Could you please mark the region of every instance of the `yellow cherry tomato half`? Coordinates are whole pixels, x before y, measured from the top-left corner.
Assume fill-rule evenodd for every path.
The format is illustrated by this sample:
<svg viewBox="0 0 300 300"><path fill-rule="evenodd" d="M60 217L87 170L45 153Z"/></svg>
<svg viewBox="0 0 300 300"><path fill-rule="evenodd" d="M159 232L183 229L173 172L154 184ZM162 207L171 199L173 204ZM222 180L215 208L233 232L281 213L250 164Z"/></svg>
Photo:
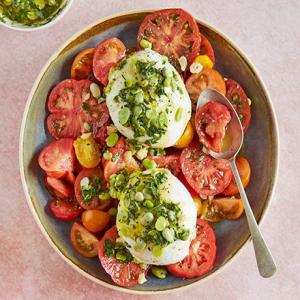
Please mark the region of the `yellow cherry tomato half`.
<svg viewBox="0 0 300 300"><path fill-rule="evenodd" d="M108 224L110 220L110 215L109 213L98 210L87 210L83 212L81 216L82 222L85 228L89 231L93 233L96 233L102 231Z"/></svg>
<svg viewBox="0 0 300 300"><path fill-rule="evenodd" d="M194 129L191 122L189 121L186 127L184 132L177 142L176 141L175 147L181 149L186 147L190 144L193 139L194 131Z"/></svg>
<svg viewBox="0 0 300 300"><path fill-rule="evenodd" d="M200 198L196 197L197 198L193 198L194 203L196 207L197 213L197 217L201 215L202 209L202 202Z"/></svg>
<svg viewBox="0 0 300 300"><path fill-rule="evenodd" d="M75 153L78 160L81 165L86 168L94 168L100 163L101 159L101 154L100 149L98 145L95 141L92 136L90 136L86 138L80 137L78 137L74 142Z"/></svg>
<svg viewBox="0 0 300 300"><path fill-rule="evenodd" d="M214 64L211 59L210 59L208 55L198 55L195 59L194 63L195 62L200 63L203 67L204 68L208 68L212 69L214 65Z"/></svg>

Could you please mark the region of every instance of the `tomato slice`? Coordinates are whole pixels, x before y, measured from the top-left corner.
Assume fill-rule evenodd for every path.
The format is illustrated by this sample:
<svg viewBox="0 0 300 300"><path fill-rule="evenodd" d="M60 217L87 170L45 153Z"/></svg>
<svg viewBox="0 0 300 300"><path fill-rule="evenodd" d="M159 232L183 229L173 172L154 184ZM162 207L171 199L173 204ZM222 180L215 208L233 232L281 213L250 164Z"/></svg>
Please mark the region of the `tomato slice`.
<svg viewBox="0 0 300 300"><path fill-rule="evenodd" d="M72 244L78 253L85 257L93 257L97 256L98 248L99 241L98 240L95 236L83 227L83 226L76 222L75 221L71 229L70 236Z"/></svg>
<svg viewBox="0 0 300 300"><path fill-rule="evenodd" d="M167 56L172 64L178 69L180 70L178 60L181 56L185 57L190 64L195 58L200 49L201 37L197 23L191 15L182 9L164 9L150 14L145 17L139 29L137 41L139 46L142 39L146 39L152 43L152 49L163 55Z"/></svg>
<svg viewBox="0 0 300 300"><path fill-rule="evenodd" d="M209 155L205 154L197 143L193 142L193 144L183 150L181 154L180 160L182 171L187 181L195 191L202 195L212 196L221 193L229 184L232 178L232 173L229 162L227 160L219 159L215 159Z"/></svg>
<svg viewBox="0 0 300 300"><path fill-rule="evenodd" d="M48 107L50 114L47 119L47 125L50 135L56 139L67 137L76 138L84 132L86 131L86 126L89 126L94 136L97 136L99 130L103 125L107 123L109 119L109 115L107 107L105 103L98 103L98 99L93 96L90 90L90 87L93 82L89 80L84 80L78 81L69 79L61 82L52 90L48 99Z"/></svg>
<svg viewBox="0 0 300 300"><path fill-rule="evenodd" d="M211 100L197 110L195 117L195 127L201 143L203 143L205 147L215 152L221 152L226 131L226 125L230 122L231 118L230 112L226 106L222 104L212 101Z"/></svg>
<svg viewBox="0 0 300 300"><path fill-rule="evenodd" d="M251 170L250 165L248 161L245 157L237 157L236 160L236 164L242 183L244 188L246 188L248 185L250 180L251 174ZM223 194L227 196L232 196L238 194L239 192L238 188L235 181L234 177L232 177L232 179L228 187L224 190Z"/></svg>
<svg viewBox="0 0 300 300"><path fill-rule="evenodd" d="M41 168L46 172L47 172L48 176L55 175L52 177L60 178L65 176L69 172L73 172L75 165L75 154L73 146L73 139L69 138L64 138L57 141L51 143L44 147L39 156L38 162Z"/></svg>
<svg viewBox="0 0 300 300"><path fill-rule="evenodd" d="M74 194L74 189L68 185L63 181L60 179L54 178L47 176L46 175L45 181L48 188L50 192L51 193L55 196L59 198L68 198L73 196Z"/></svg>
<svg viewBox="0 0 300 300"><path fill-rule="evenodd" d="M210 58L213 63L214 65L215 63L215 58L214 51L211 45L211 44L207 38L202 34L201 35L201 42L199 54L202 55L206 55Z"/></svg>
<svg viewBox="0 0 300 300"><path fill-rule="evenodd" d="M170 170L173 175L177 176L181 173L180 160L180 153L175 153L177 154L172 154L164 156L148 156L147 158L151 160L155 161L156 164L158 168L166 168Z"/></svg>
<svg viewBox="0 0 300 300"><path fill-rule="evenodd" d="M106 189L106 182L104 181L103 174L102 170L98 168L93 168L95 169L83 169L78 175L75 182L75 193L76 199L80 206L84 208L85 209L94 209L103 210L107 208L111 204L111 200L100 200L99 197L99 193L98 194L94 193L94 197L91 193L91 198L85 201L83 198L82 193L83 189L81 186L81 180L86 177L88 178L90 182L91 182L93 178L97 178L98 182L99 180L99 185L101 185L100 190L99 192L104 190ZM92 187L92 189L98 188L96 187Z"/></svg>
<svg viewBox="0 0 300 300"><path fill-rule="evenodd" d="M185 84L187 90L190 96L192 102L192 106L195 111L198 99L202 91L207 88L212 88L218 91L225 96L226 92L226 87L225 82L223 78L220 74L220 73L213 69L208 68L204 68L200 73L190 75Z"/></svg>
<svg viewBox="0 0 300 300"><path fill-rule="evenodd" d="M80 52L75 58L71 67L71 78L74 79L78 80L87 79L92 79L93 75L92 67L93 63L93 57L95 52L95 48L87 48Z"/></svg>
<svg viewBox="0 0 300 300"><path fill-rule="evenodd" d="M108 150L112 154L112 158L109 160L104 160L103 158L102 162L104 167L104 177L107 182L112 174L116 174L120 170L125 168L128 172L131 172L140 168L138 163L137 162L134 158L132 158L128 161L125 160L124 154L125 152L128 148L125 142L125 141L124 137L120 137L116 145Z"/></svg>
<svg viewBox="0 0 300 300"><path fill-rule="evenodd" d="M121 286L130 287L138 284L138 279L141 274L146 274L147 270L142 269L138 264L133 262L129 263L124 263L118 262L115 257L109 257L105 254L105 250L104 246L106 240L110 240L114 243L119 236L115 225L105 233L104 237L100 240L99 244L98 253L101 264L104 269L111 277L113 281L117 284Z"/></svg>
<svg viewBox="0 0 300 300"><path fill-rule="evenodd" d="M226 87L227 90L226 95L227 99L231 102L237 112L238 115L242 124L244 130L244 134L246 132L249 126L251 117L251 112L249 103L246 94L240 85L235 81L231 79L225 79Z"/></svg>
<svg viewBox="0 0 300 300"><path fill-rule="evenodd" d="M61 220L65 221L69 221L74 219L79 216L82 212L82 209L77 203L70 199L68 200L57 199L53 199L50 203L49 208L50 206L50 210L55 217Z"/></svg>
<svg viewBox="0 0 300 300"><path fill-rule="evenodd" d="M117 38L113 37L105 40L100 43L96 48L93 60L93 71L95 78L101 82L105 87L108 83L108 78L109 70L117 64L121 59L125 57L126 49L125 45Z"/></svg>
<svg viewBox="0 0 300 300"><path fill-rule="evenodd" d="M225 198L213 199L212 204L212 205L214 209L214 213L220 216L221 218L229 220L234 220L239 218L242 214L244 210L244 206L243 205L242 200L234 197L229 197L231 198Z"/></svg>
<svg viewBox="0 0 300 300"><path fill-rule="evenodd" d="M173 275L180 278L192 278L201 276L209 272L213 265L216 257L216 238L213 230L206 221L202 220L198 217L196 228L197 230L196 237L191 243L189 250L189 255L180 262L167 266L168 271Z"/></svg>

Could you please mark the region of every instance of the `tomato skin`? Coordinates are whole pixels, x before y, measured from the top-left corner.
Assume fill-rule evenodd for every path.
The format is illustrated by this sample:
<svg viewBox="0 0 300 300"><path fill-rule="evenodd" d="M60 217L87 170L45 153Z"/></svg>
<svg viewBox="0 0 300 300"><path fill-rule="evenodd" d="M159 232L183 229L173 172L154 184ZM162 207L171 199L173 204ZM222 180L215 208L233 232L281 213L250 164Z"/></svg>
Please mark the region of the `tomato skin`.
<svg viewBox="0 0 300 300"><path fill-rule="evenodd" d="M230 112L226 106L217 102L209 101L204 105L197 110L195 117L195 125L197 133L199 137L200 142L207 148L215 152L221 152L226 131L226 125L231 121L231 116Z"/></svg>
<svg viewBox="0 0 300 300"><path fill-rule="evenodd" d="M138 47L141 47L139 42L143 39L149 40L152 44L152 49L163 55L165 55L169 57L171 63L178 69L178 59L182 56L187 57L188 64L192 63L200 49L201 37L197 23L191 15L182 9L166 9L157 11L146 16L139 28L137 42L138 40ZM188 24L189 30L193 33L187 33L187 29L182 28L186 24ZM172 16L178 16L178 21L173 20Z"/></svg>
<svg viewBox="0 0 300 300"><path fill-rule="evenodd" d="M68 138L64 138L57 141L52 142L43 148L39 156L38 161L40 166L50 177L61 178L65 176L69 172L73 172L75 165L75 154L73 146L73 139Z"/></svg>
<svg viewBox="0 0 300 300"><path fill-rule="evenodd" d="M244 188L246 188L248 185L250 180L251 174L251 169L250 165L248 161L245 157L237 157L236 160L236 164L242 183ZM238 187L237 186L234 177L232 177L232 179L228 187L224 190L223 194L227 196L231 196L235 195L239 193Z"/></svg>
<svg viewBox="0 0 300 300"><path fill-rule="evenodd" d="M248 102L247 96L245 92L241 86L235 81L231 79L225 79L226 87L227 90L226 95L227 98L232 104L236 110L240 118L244 130L244 134L246 132L249 126L251 118L251 113L250 106Z"/></svg>
<svg viewBox="0 0 300 300"><path fill-rule="evenodd" d="M218 194L224 191L224 190L229 184L232 178L232 173L231 168L227 160L217 159L203 153L197 141L193 141L193 143L183 150L180 157L181 168L184 175L187 181L193 189L201 195L213 196Z"/></svg>
<svg viewBox="0 0 300 300"><path fill-rule="evenodd" d="M168 271L173 275L180 278L193 278L201 276L209 272L213 265L216 257L216 238L213 230L206 221L199 218L197 220L197 235L195 239L191 242L190 248L189 255L180 262L173 264L167 266Z"/></svg>
<svg viewBox="0 0 300 300"><path fill-rule="evenodd" d="M82 222L86 229L93 233L96 233L102 231L108 224L110 220L110 215L107 213L102 211L96 210L87 210L83 212L81 216Z"/></svg>
<svg viewBox="0 0 300 300"><path fill-rule="evenodd" d="M79 216L82 212L82 210L80 206L75 202L70 200L69 201L65 199L66 200L58 199L53 199L50 203L49 208L53 215L58 219L65 221L69 221L74 219Z"/></svg>
<svg viewBox="0 0 300 300"><path fill-rule="evenodd" d="M74 222L74 223L71 229L70 236L72 244L76 251L85 257L96 257L97 255L97 251L99 242L97 238L91 233L87 230L81 225L77 222Z"/></svg>
<svg viewBox="0 0 300 300"><path fill-rule="evenodd" d="M189 76L185 83L186 88L190 96L192 102L192 106L193 110L196 110L196 107L198 99L202 91L207 88L212 88L216 90L225 96L226 92L226 87L225 82L223 78L220 74L220 73L213 69L208 68L204 68L201 72L197 74L193 74Z"/></svg>
<svg viewBox="0 0 300 300"><path fill-rule="evenodd" d="M95 168L91 169L83 169L78 175L75 182L75 196L77 201L81 207L88 210L89 209L106 210L104 209L108 208L111 203L111 200L101 200L96 196L93 198L88 202L84 202L82 198L82 194L80 184L81 181L84 177L99 176L102 180L101 184L103 185L104 181L103 176L103 171L99 168Z"/></svg>
<svg viewBox="0 0 300 300"><path fill-rule="evenodd" d="M101 42L96 48L93 60L93 70L95 78L101 82L105 87L108 83L108 78L109 70L117 64L121 59L125 57L126 49L122 41L114 37L113 38L109 38Z"/></svg>
<svg viewBox="0 0 300 300"><path fill-rule="evenodd" d="M128 287L134 286L138 284L138 279L140 274L146 274L147 270L142 269L137 263L132 262L127 264L118 262L115 257L109 257L105 255L104 246L105 240L109 239L114 243L119 236L117 230L115 226L106 231L104 236L99 243L98 254L101 264L104 269L111 277L113 281L117 284L121 286Z"/></svg>
<svg viewBox="0 0 300 300"><path fill-rule="evenodd" d="M91 78L93 74L92 70L93 58L95 52L95 48L86 48L77 54L75 58L71 67L71 78L76 80L89 79Z"/></svg>
<svg viewBox="0 0 300 300"><path fill-rule="evenodd" d="M199 50L200 55L206 55L210 58L213 63L214 65L215 63L215 58L214 51L211 45L211 44L207 38L202 34L201 35L201 41L200 52Z"/></svg>
<svg viewBox="0 0 300 300"><path fill-rule="evenodd" d="M65 182L60 179L55 178L47 176L46 175L45 181L46 185L51 193L55 196L59 198L68 198L73 196L74 194L74 189L66 184Z"/></svg>
<svg viewBox="0 0 300 300"><path fill-rule="evenodd" d="M182 149L186 147L192 142L194 134L194 130L192 125L190 121L189 121L185 129L183 134L182 135L179 139L174 146L175 148Z"/></svg>
<svg viewBox="0 0 300 300"><path fill-rule="evenodd" d="M180 153L174 153L164 156L148 156L147 158L154 161L156 164L158 168L166 168L170 170L173 175L177 176L181 173L180 162Z"/></svg>

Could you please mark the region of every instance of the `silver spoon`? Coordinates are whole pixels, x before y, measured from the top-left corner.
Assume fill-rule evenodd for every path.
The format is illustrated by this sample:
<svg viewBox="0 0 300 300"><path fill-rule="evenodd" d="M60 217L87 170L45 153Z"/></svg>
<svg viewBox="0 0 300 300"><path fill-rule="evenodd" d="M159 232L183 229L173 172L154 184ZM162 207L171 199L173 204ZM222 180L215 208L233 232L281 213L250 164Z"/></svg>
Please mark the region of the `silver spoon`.
<svg viewBox="0 0 300 300"><path fill-rule="evenodd" d="M239 118L234 108L228 99L214 89L206 89L201 93L197 103L197 110L206 103L210 101L218 102L226 106L231 112L231 120L227 126L226 133L230 135L231 144L225 151L218 153L208 150L208 153L213 157L217 159L225 159L229 161L231 168L233 172L244 207L249 227L253 242L258 269L261 276L267 278L272 276L276 271L276 266L270 251L267 246L260 231L250 205L242 183L236 166L235 159L237 154L241 148L243 143L243 129Z"/></svg>

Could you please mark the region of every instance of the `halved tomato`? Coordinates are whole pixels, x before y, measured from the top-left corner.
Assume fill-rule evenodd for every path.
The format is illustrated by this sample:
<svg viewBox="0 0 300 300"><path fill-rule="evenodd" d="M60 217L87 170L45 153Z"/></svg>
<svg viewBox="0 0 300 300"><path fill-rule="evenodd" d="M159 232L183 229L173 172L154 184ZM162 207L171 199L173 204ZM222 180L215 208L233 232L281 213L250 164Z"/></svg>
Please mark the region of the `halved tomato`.
<svg viewBox="0 0 300 300"><path fill-rule="evenodd" d="M201 149L201 146L194 141L193 144L183 150L180 157L181 168L184 175L187 181L195 191L202 195L212 196L220 193L224 191L229 184L232 178L232 173L229 162L227 160L219 159L215 159L209 155L205 154Z"/></svg>
<svg viewBox="0 0 300 300"><path fill-rule="evenodd" d="M132 157L131 158L131 159L126 161L124 157L124 154L128 148L125 142L125 141L124 137L120 137L116 145L108 150L112 155L112 158L109 160L102 159L102 161L104 168L104 178L108 181L111 175L116 173L122 169L124 168L129 172L140 169L139 165L136 160Z"/></svg>
<svg viewBox="0 0 300 300"><path fill-rule="evenodd" d="M221 218L229 220L234 220L240 217L243 213L244 209L243 203L241 199L233 197L229 197L231 198L223 198L213 199L212 202L212 206L215 214L219 215Z"/></svg>
<svg viewBox="0 0 300 300"><path fill-rule="evenodd" d="M139 264L133 262L129 263L122 263L118 261L114 256L107 256L105 252L105 241L109 240L114 243L119 236L117 230L115 225L105 233L104 237L100 240L99 244L98 253L101 264L104 269L111 277L114 282L121 286L129 287L138 284L139 275L147 273L147 269L145 270L140 267Z"/></svg>
<svg viewBox="0 0 300 300"><path fill-rule="evenodd" d="M214 51L211 45L211 44L207 38L202 34L201 35L201 42L199 54L202 55L206 55L210 58L213 63L214 65L215 63L215 58Z"/></svg>
<svg viewBox="0 0 300 300"><path fill-rule="evenodd" d="M52 177L59 178L64 177L69 172L73 172L75 165L75 154L73 146L73 139L69 138L64 138L53 142L44 147L39 156L38 162L40 166L48 175Z"/></svg>
<svg viewBox="0 0 300 300"><path fill-rule="evenodd" d="M202 91L207 88L212 88L216 90L225 96L226 92L226 87L225 82L223 78L220 74L220 73L213 69L208 68L204 68L200 73L190 75L190 76L185 83L186 88L190 96L192 102L192 106L195 111L198 99Z"/></svg>
<svg viewBox="0 0 300 300"><path fill-rule="evenodd" d="M174 146L175 148L182 149L186 147L192 142L194 134L194 128L191 122L192 121L189 121L185 129L183 134L181 136L177 141L175 145Z"/></svg>
<svg viewBox="0 0 300 300"><path fill-rule="evenodd" d="M69 221L74 219L79 216L82 212L82 208L72 199L67 200L57 199L53 199L50 203L49 207L53 215L57 218L64 221Z"/></svg>
<svg viewBox="0 0 300 300"><path fill-rule="evenodd" d="M80 206L86 209L94 209L103 210L110 206L111 201L110 199L104 200L100 200L99 195L107 189L106 183L104 179L102 170L98 168L92 169L83 169L78 175L75 182L75 193L76 199ZM87 178L88 182L85 189L81 182L83 178Z"/></svg>
<svg viewBox="0 0 300 300"><path fill-rule="evenodd" d="M93 75L92 67L93 63L93 58L95 50L95 48L87 48L82 51L78 54L77 55L74 60L71 69L71 78L74 79L78 80L87 79L92 79Z"/></svg>
<svg viewBox="0 0 300 300"><path fill-rule="evenodd" d="M108 76L110 69L116 65L121 59L125 57L126 49L122 41L114 37L105 40L100 43L96 48L93 60L93 71L95 78L101 82L105 87L108 83Z"/></svg>
<svg viewBox="0 0 300 300"><path fill-rule="evenodd" d="M85 127L89 127L94 136L97 136L98 130L100 128L109 120L109 115L107 107L105 103L98 103L98 99L93 96L90 90L90 87L93 82L88 80L83 80L79 81L68 79L61 82L52 90L48 99L48 107L50 114L47 119L47 125L50 135L56 139L67 137L76 138L84 132L86 131Z"/></svg>
<svg viewBox="0 0 300 300"><path fill-rule="evenodd" d="M201 143L207 148L215 152L221 152L226 131L226 125L231 121L231 116L230 112L226 106L217 102L209 101L204 105L197 110L195 117L195 127Z"/></svg>
<svg viewBox="0 0 300 300"><path fill-rule="evenodd" d="M140 26L137 39L139 48L141 39L149 40L152 44L152 49L163 55L166 55L174 66L179 70L178 59L182 56L186 57L189 64L193 61L200 49L201 38L197 23L191 15L182 9L166 9L157 11L146 16Z"/></svg>
<svg viewBox="0 0 300 300"><path fill-rule="evenodd" d="M251 117L251 112L249 103L246 94L240 85L235 81L231 79L225 79L226 87L227 90L226 95L227 99L231 102L237 112L238 115L242 124L244 131L245 132L246 132L249 126Z"/></svg>
<svg viewBox="0 0 300 300"><path fill-rule="evenodd" d="M189 255L181 261L175 264L168 265L167 268L170 273L175 276L181 278L192 278L201 276L209 272L213 265L215 260L216 254L216 238L213 230L206 221L202 220L198 217L197 222L196 231L197 229L196 237L191 243L189 250Z"/></svg>
<svg viewBox="0 0 300 300"><path fill-rule="evenodd" d="M166 168L170 170L173 175L177 176L181 173L180 160L180 153L178 152L179 153L162 156L148 156L147 158L154 161L156 164L158 168Z"/></svg>
<svg viewBox="0 0 300 300"><path fill-rule="evenodd" d="M99 241L98 240L95 236L83 227L83 226L76 222L75 221L71 229L70 236L72 244L78 253L85 257L93 257L97 256L98 248Z"/></svg>
<svg viewBox="0 0 300 300"><path fill-rule="evenodd" d="M84 226L91 232L96 233L102 231L108 224L110 220L110 216L109 213L103 211L97 210L85 210L82 214L81 219Z"/></svg>
<svg viewBox="0 0 300 300"><path fill-rule="evenodd" d="M251 174L251 170L250 165L248 161L245 157L237 157L236 160L236 164L242 183L244 188L246 188L248 185L250 180ZM239 192L238 188L235 181L234 177L232 177L232 179L228 187L224 190L223 194L227 196L230 196L238 194Z"/></svg>
<svg viewBox="0 0 300 300"><path fill-rule="evenodd" d="M47 176L46 175L45 181L50 193L59 198L68 198L73 196L74 194L74 189L64 182L63 180Z"/></svg>

